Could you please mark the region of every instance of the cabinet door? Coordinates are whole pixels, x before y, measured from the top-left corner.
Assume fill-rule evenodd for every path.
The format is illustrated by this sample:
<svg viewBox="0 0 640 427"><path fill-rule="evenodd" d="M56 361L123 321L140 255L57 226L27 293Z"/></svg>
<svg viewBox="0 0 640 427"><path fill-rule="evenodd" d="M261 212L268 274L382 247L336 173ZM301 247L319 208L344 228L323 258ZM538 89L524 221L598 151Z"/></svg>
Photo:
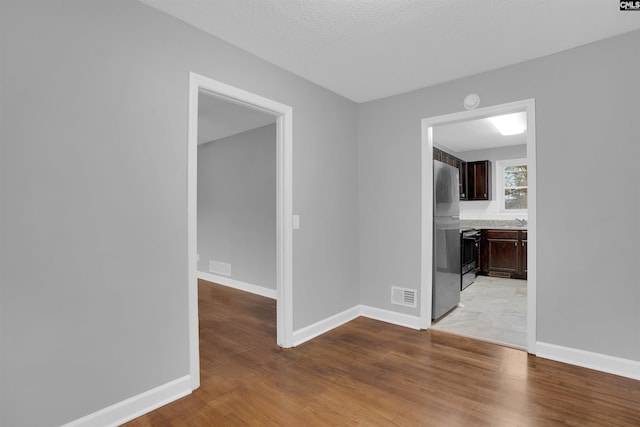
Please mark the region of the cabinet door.
<svg viewBox="0 0 640 427"><path fill-rule="evenodd" d="M513 273L517 274L519 265L518 264L518 239L487 239L488 247L488 270L498 272Z"/></svg>
<svg viewBox="0 0 640 427"><path fill-rule="evenodd" d="M459 159L457 159L456 167L458 168L459 172L460 200L467 200L467 166L465 162Z"/></svg>
<svg viewBox="0 0 640 427"><path fill-rule="evenodd" d="M519 277L526 279L527 277L527 256L528 252L527 247L527 231L522 231L521 233L519 257L519 269L518 273Z"/></svg>
<svg viewBox="0 0 640 427"><path fill-rule="evenodd" d="M475 162L474 179L474 194L476 199L488 200L489 196L488 179L488 161L483 162Z"/></svg>
<svg viewBox="0 0 640 427"><path fill-rule="evenodd" d="M491 174L490 167L490 161L467 162L467 188L468 200L490 200L490 191L491 183L490 178Z"/></svg>
<svg viewBox="0 0 640 427"><path fill-rule="evenodd" d="M517 275L520 264L518 256L519 252L519 231L513 230L484 230L484 246L486 269L487 273L497 272L509 275L507 276Z"/></svg>
<svg viewBox="0 0 640 427"><path fill-rule="evenodd" d="M443 151L441 151L440 156L440 161L446 164L448 164L448 158L450 157L449 154Z"/></svg>
<svg viewBox="0 0 640 427"><path fill-rule="evenodd" d="M452 166L456 167L456 158L450 154L443 151L441 153L441 161L446 164Z"/></svg>

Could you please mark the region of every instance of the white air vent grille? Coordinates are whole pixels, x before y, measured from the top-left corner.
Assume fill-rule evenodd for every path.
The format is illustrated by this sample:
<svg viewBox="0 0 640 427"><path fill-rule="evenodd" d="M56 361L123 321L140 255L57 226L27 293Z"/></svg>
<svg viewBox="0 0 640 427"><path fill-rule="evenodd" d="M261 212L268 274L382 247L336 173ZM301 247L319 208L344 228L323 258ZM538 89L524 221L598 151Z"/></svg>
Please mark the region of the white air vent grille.
<svg viewBox="0 0 640 427"><path fill-rule="evenodd" d="M416 296L417 292L416 289L410 289L393 286L391 289L391 303L414 308L417 306L417 300Z"/></svg>
<svg viewBox="0 0 640 427"><path fill-rule="evenodd" d="M210 261L209 264L209 272L212 273L219 274L227 276L231 276L231 264L227 263L220 262L214 261Z"/></svg>

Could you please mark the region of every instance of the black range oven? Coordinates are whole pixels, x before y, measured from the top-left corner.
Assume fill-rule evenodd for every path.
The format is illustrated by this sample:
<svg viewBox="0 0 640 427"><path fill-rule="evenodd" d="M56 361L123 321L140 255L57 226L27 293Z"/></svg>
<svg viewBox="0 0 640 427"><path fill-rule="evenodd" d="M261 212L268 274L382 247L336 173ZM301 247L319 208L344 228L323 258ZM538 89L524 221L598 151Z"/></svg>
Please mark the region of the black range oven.
<svg viewBox="0 0 640 427"><path fill-rule="evenodd" d="M480 230L474 229L465 229L461 231L461 290L463 290L475 281L477 271L479 267L478 261L479 259L479 250L481 233Z"/></svg>

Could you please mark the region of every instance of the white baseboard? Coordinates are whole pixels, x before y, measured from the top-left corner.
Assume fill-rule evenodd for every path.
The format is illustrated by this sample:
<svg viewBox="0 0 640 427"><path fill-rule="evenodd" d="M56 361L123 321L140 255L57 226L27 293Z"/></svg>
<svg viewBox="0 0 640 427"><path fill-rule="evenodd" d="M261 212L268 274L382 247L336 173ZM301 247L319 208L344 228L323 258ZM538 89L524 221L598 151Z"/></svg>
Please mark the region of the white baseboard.
<svg viewBox="0 0 640 427"><path fill-rule="evenodd" d="M335 315L293 332L293 347L297 346L318 336L361 316L417 330L421 329L419 317L404 314L362 305L358 305L344 311Z"/></svg>
<svg viewBox="0 0 640 427"><path fill-rule="evenodd" d="M422 329L421 324L420 317L391 311L368 306L360 306L360 311L362 316L381 321L418 330Z"/></svg>
<svg viewBox="0 0 640 427"><path fill-rule="evenodd" d="M147 391L83 417L66 424L62 427L93 427L97 426L114 427L118 426L174 401L191 393L191 377L188 375Z"/></svg>
<svg viewBox="0 0 640 427"><path fill-rule="evenodd" d="M630 378L640 380L640 361L635 361L603 354L597 353L541 342L537 342L537 356L548 359L570 364L600 371Z"/></svg>
<svg viewBox="0 0 640 427"><path fill-rule="evenodd" d="M268 288L262 286L251 284L215 274L198 271L197 274L198 278L201 279L237 289L255 294L273 299L277 299L277 290Z"/></svg>
<svg viewBox="0 0 640 427"><path fill-rule="evenodd" d="M312 339L320 335L346 323L360 316L359 306L355 306L342 312L303 328L293 332L293 345L294 347Z"/></svg>

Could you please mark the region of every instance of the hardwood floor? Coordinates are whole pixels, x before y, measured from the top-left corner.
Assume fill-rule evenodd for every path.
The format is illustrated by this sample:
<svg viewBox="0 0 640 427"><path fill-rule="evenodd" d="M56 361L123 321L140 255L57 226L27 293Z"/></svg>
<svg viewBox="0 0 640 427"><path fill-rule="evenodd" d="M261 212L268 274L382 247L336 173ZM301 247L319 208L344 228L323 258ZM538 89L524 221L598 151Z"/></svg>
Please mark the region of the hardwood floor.
<svg viewBox="0 0 640 427"><path fill-rule="evenodd" d="M522 351L435 331L416 331L365 318L359 318L296 348L283 350L275 344L276 301L202 281L199 285L201 373L201 387L192 394L126 424L130 427L147 426L519 426L640 426L640 382L625 378L534 357Z"/></svg>

